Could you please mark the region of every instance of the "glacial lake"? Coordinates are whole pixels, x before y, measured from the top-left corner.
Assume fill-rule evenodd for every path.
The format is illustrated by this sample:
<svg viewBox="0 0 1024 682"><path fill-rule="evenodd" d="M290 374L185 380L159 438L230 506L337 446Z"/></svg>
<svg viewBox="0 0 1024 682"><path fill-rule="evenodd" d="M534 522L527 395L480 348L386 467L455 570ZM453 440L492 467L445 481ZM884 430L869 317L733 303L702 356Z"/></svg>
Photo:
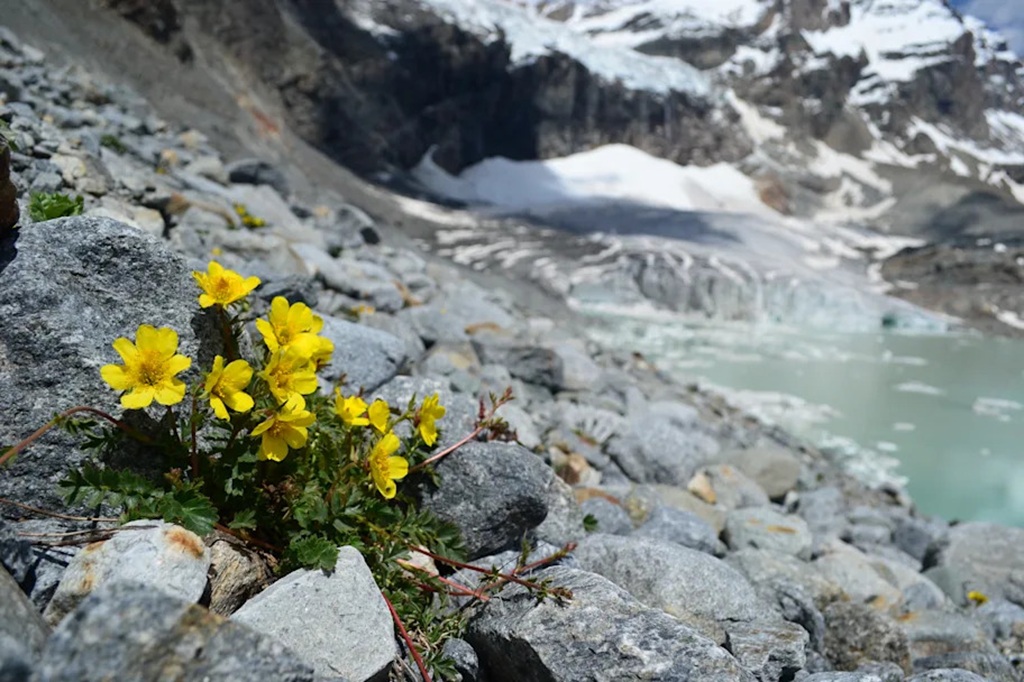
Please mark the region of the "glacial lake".
<svg viewBox="0 0 1024 682"><path fill-rule="evenodd" d="M887 478L903 478L920 511L949 519L994 521L1024 527L1024 341L957 334L841 333L745 323L703 323L673 316L633 316L588 310L592 336L602 343L639 351L665 371L722 391L735 403L815 443L843 453L849 468L869 481Z"/></svg>

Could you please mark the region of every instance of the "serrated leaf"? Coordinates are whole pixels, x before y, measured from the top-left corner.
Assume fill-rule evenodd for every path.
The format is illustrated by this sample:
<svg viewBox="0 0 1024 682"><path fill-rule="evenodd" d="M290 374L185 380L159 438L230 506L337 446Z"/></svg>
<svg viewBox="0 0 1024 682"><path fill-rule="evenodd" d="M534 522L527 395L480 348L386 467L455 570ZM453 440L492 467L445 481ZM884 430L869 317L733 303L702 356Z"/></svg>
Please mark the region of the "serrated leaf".
<svg viewBox="0 0 1024 682"><path fill-rule="evenodd" d="M236 514L229 527L234 530L248 530L255 529L257 525L255 510L247 509Z"/></svg>
<svg viewBox="0 0 1024 682"><path fill-rule="evenodd" d="M205 536L211 532L219 519L217 510L206 496L194 490L186 488L173 491L166 494L158 500L157 508L164 520L169 522L178 524L200 536Z"/></svg>
<svg viewBox="0 0 1024 682"><path fill-rule="evenodd" d="M334 569L337 561L338 553L338 546L333 542L320 536L306 536L293 540L288 548L297 563L307 568L324 570L329 571Z"/></svg>

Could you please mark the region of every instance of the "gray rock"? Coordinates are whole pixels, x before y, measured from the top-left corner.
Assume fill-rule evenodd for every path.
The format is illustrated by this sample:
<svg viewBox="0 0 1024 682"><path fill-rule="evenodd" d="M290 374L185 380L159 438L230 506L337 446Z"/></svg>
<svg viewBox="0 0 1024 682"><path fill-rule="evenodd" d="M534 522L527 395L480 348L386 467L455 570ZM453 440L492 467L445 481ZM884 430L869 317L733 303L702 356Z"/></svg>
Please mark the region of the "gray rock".
<svg viewBox="0 0 1024 682"><path fill-rule="evenodd" d="M737 468L727 463L700 468L688 485L690 490L703 497L708 502L727 510L750 507L763 507L771 504L768 495L755 481L748 477Z"/></svg>
<svg viewBox="0 0 1024 682"><path fill-rule="evenodd" d="M378 312L378 313L365 315L360 317L360 324L374 328L391 334L402 340L405 344L405 351L406 357L413 361L417 361L425 353L425 345L419 336L407 321L392 315Z"/></svg>
<svg viewBox="0 0 1024 682"><path fill-rule="evenodd" d="M601 496L594 496L583 501L580 505L581 510L584 514L592 517L597 523L596 531L609 534L622 535L627 535L635 530L627 512L622 508L621 504L616 504Z"/></svg>
<svg viewBox="0 0 1024 682"><path fill-rule="evenodd" d="M645 604L660 608L686 622L701 624L717 621L750 621L758 615L761 605L752 587L745 577L727 564L707 554L671 543L664 543L646 538L631 536L626 537L595 533L580 542L574 554L584 569L600 574L628 591Z"/></svg>
<svg viewBox="0 0 1024 682"><path fill-rule="evenodd" d="M367 391L373 391L394 377L405 360L405 344L398 338L388 333L328 316L324 318L324 325L321 334L333 342L334 350L330 364L320 372L322 391L326 393L333 391L333 386L344 376L346 394L353 393L361 388Z"/></svg>
<svg viewBox="0 0 1024 682"><path fill-rule="evenodd" d="M804 667L806 659L805 650L808 643L808 633L800 626L782 621L756 622L727 624L725 627L728 638L728 649L743 667L753 673L760 682L776 682L791 679L795 673Z"/></svg>
<svg viewBox="0 0 1024 682"><path fill-rule="evenodd" d="M502 591L501 598L490 600L470 623L467 638L479 654L483 670L490 682L519 682L523 680L548 680L552 682L641 679L713 682L753 682L755 678L743 669L728 652L660 610L644 606L623 590L599 576L572 568L554 567L539 572L535 577L550 580L553 585L573 590L573 598L563 605L550 598L540 602L524 588L511 585Z"/></svg>
<svg viewBox="0 0 1024 682"><path fill-rule="evenodd" d="M228 617L270 582L271 576L268 565L253 552L236 540L222 537L213 541L210 547L210 594L209 607L212 612Z"/></svg>
<svg viewBox="0 0 1024 682"><path fill-rule="evenodd" d="M461 531L468 556L472 559L517 545L526 533L540 525L548 515L549 491L554 474L538 457L520 446L512 444L471 442L440 461L436 466L439 482L437 486L425 481L420 492L423 507L457 526Z"/></svg>
<svg viewBox="0 0 1024 682"><path fill-rule="evenodd" d="M727 515L724 539L731 549L756 548L792 555L806 560L810 558L812 538L806 523L798 516L781 514L763 506L733 510Z"/></svg>
<svg viewBox="0 0 1024 682"><path fill-rule="evenodd" d="M914 672L918 673L938 669L960 669L974 673L991 682L1019 682L1020 677L1013 665L1006 657L993 653L958 652L915 659L914 664Z"/></svg>
<svg viewBox="0 0 1024 682"><path fill-rule="evenodd" d="M737 468L757 483L771 499L781 499L790 491L795 489L799 478L801 467L799 459L788 450L772 447L757 447L752 449L733 451L723 455L721 459Z"/></svg>
<svg viewBox="0 0 1024 682"><path fill-rule="evenodd" d="M990 639L1007 639L1014 636L1024 638L1024 609L1020 606L1004 600L991 600L976 609L974 613L976 618L986 630Z"/></svg>
<svg viewBox="0 0 1024 682"><path fill-rule="evenodd" d="M288 196L289 190L287 181L280 169L268 162L255 159L242 159L227 164L226 171L231 182L240 184L269 185L275 189L281 196Z"/></svg>
<svg viewBox="0 0 1024 682"><path fill-rule="evenodd" d="M912 658L916 659L956 652L970 652L995 653L995 649L981 626L961 614L942 611L930 610L908 613L898 620L899 625L907 636Z"/></svg>
<svg viewBox="0 0 1024 682"><path fill-rule="evenodd" d="M871 601L877 608L899 605L902 599L902 595L899 589L881 575L868 557L855 548L835 539L829 546L826 553L816 559L813 563L814 568L819 572L821 576L840 586L853 601L863 602Z"/></svg>
<svg viewBox="0 0 1024 682"><path fill-rule="evenodd" d="M17 678L14 671L29 667L33 661L37 660L50 632L49 628L40 616L32 603L9 574L0 566L0 680Z"/></svg>
<svg viewBox="0 0 1024 682"><path fill-rule="evenodd" d="M231 617L233 621L244 624L287 645L320 675L338 674L353 680L385 680L397 652L394 637L394 624L387 606L361 554L353 547L342 547L339 551L337 566L330 574L317 570L298 570L291 573L248 602Z"/></svg>
<svg viewBox="0 0 1024 682"><path fill-rule="evenodd" d="M436 423L440 435L434 449L441 449L452 445L468 435L476 426L478 415L478 403L464 395L453 392L447 383L437 379L422 377L397 376L368 397L368 403L379 397L392 406L404 407L414 396L418 402L435 393L439 395L439 404L446 408L446 415Z"/></svg>
<svg viewBox="0 0 1024 682"><path fill-rule="evenodd" d="M463 682L476 682L480 679L479 674L480 663L476 652L470 644L463 639L451 638L444 643L443 653L446 658L452 661Z"/></svg>
<svg viewBox="0 0 1024 682"><path fill-rule="evenodd" d="M467 281L454 284L445 284L435 298L425 305L406 308L399 312L399 316L408 321L427 344L443 341L463 341L469 338L467 330L486 328L514 329L517 323L515 319L490 297L487 292Z"/></svg>
<svg viewBox="0 0 1024 682"><path fill-rule="evenodd" d="M105 584L129 581L146 585L187 602L198 602L205 590L210 562L210 553L200 537L182 527L160 521L143 520L129 523L119 529L110 539L88 545L73 558L45 612L46 621L56 625L95 589Z"/></svg>
<svg viewBox="0 0 1024 682"><path fill-rule="evenodd" d="M537 539L558 546L563 546L569 543L575 542L586 534L583 523L584 515L576 501L572 488L558 476L552 476L547 487L547 504L548 512L543 522L537 526L535 532Z"/></svg>
<svg viewBox="0 0 1024 682"><path fill-rule="evenodd" d="M313 682L313 671L280 643L197 606L170 596L149 586L123 581L97 589L56 629L48 641L33 680L40 682L104 682L110 680L166 680L173 670L173 679L185 682L200 682L207 680Z"/></svg>
<svg viewBox="0 0 1024 682"><path fill-rule="evenodd" d="M0 320L0 383L7 389L0 393L0 443L16 443L53 417L54 413L75 405L89 405L118 414L121 410L115 393L100 378L99 367L120 360L110 344L121 335L133 338L141 323L172 327L179 334L179 352L193 358L192 369L180 376L195 381L201 367L208 366L220 348L214 317L198 308L196 284L183 260L158 240L122 224L103 218L74 217L20 227L14 240L0 241ZM89 455L75 446L76 440L54 429L21 453L0 478L0 496L47 508L64 508L54 483L68 470L81 464ZM60 377L60 392L54 392L54 377ZM117 465L135 463L131 458Z"/></svg>
<svg viewBox="0 0 1024 682"><path fill-rule="evenodd" d="M322 258L317 263L320 276L327 287L370 305L384 312L394 313L404 308L405 302L399 289L396 285L397 279L395 275L380 265L372 262L346 258L331 259L325 251Z"/></svg>
<svg viewBox="0 0 1024 682"><path fill-rule="evenodd" d="M874 675L882 682L904 682L905 675L903 669L895 663L871 662L863 664L857 668L856 672Z"/></svg>
<svg viewBox="0 0 1024 682"><path fill-rule="evenodd" d="M525 382L546 388L557 392L566 388L564 367L561 357L550 349L536 346L495 343L489 339L486 343L474 338L473 345L482 363L505 365L512 376Z"/></svg>
<svg viewBox="0 0 1024 682"><path fill-rule="evenodd" d="M886 682L877 674L865 672L820 672L803 677L799 677L793 678L801 682Z"/></svg>
<svg viewBox="0 0 1024 682"><path fill-rule="evenodd" d="M825 652L828 659L839 669L851 670L864 663L873 662L890 662L900 666L905 672L910 673L911 661L908 640L903 631L892 621L865 605L851 602L838 602L830 605L823 611L826 623Z"/></svg>
<svg viewBox="0 0 1024 682"><path fill-rule="evenodd" d="M0 682L26 682L31 678L34 658L21 644L8 635L0 633Z"/></svg>
<svg viewBox="0 0 1024 682"><path fill-rule="evenodd" d="M16 531L33 532L65 532L68 528L60 522L52 519L15 522L0 521L0 563L8 570L24 592L29 596L38 611L43 611L56 591L66 569L72 558L80 551L76 546L58 547L35 546L16 535Z"/></svg>
<svg viewBox="0 0 1024 682"><path fill-rule="evenodd" d="M694 408L676 403L650 404L629 415L627 432L608 441L607 451L619 467L634 481L664 483L685 487L695 471L715 456L719 447L717 441L705 431Z"/></svg>
<svg viewBox="0 0 1024 682"><path fill-rule="evenodd" d="M845 502L840 491L833 487L826 487L800 493L797 504L796 511L807 523L819 544L841 535L846 526L845 511Z"/></svg>
<svg viewBox="0 0 1024 682"><path fill-rule="evenodd" d="M928 548L945 540L949 533L949 527L945 522L938 519L922 518L910 515L904 512L893 512L893 542L902 550L914 558L923 561L928 552Z"/></svg>
<svg viewBox="0 0 1024 682"><path fill-rule="evenodd" d="M985 678L967 670L951 668L936 669L914 675L906 679L906 682L987 682Z"/></svg>
<svg viewBox="0 0 1024 682"><path fill-rule="evenodd" d="M926 563L947 567L961 575L966 582L965 589L980 591L990 598L1004 598L1024 607L1024 528L1016 528L987 523L966 523L952 527L949 531L948 545L940 548L932 561L926 559Z"/></svg>
<svg viewBox="0 0 1024 682"><path fill-rule="evenodd" d="M634 535L660 541L673 543L719 557L725 555L725 546L719 539L714 529L701 518L692 513L668 507L657 507L650 514L645 522L635 530ZM599 528L603 532L613 532L604 530Z"/></svg>

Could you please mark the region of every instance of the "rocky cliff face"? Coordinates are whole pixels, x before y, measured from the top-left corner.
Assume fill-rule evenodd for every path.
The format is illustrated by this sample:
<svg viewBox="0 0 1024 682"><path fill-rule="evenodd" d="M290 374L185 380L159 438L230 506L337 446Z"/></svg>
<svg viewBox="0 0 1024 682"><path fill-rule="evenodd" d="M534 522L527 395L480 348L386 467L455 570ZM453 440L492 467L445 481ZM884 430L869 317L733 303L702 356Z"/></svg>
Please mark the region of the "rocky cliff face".
<svg viewBox="0 0 1024 682"><path fill-rule="evenodd" d="M159 43L170 45L183 61L227 62L227 68L246 84L277 92L287 121L301 136L346 166L362 173L412 167L433 147L437 163L454 172L491 155L520 159L553 157L608 143L624 142L684 164L738 159L750 151L749 140L729 129L736 114L710 96L688 91L651 92L606 81L569 55L553 51L527 63L514 63L511 46L501 36L491 40L411 0L380 2L304 0L255 0L242 6L215 6L201 0L166 0L145 4L132 0L105 0L105 4Z"/></svg>

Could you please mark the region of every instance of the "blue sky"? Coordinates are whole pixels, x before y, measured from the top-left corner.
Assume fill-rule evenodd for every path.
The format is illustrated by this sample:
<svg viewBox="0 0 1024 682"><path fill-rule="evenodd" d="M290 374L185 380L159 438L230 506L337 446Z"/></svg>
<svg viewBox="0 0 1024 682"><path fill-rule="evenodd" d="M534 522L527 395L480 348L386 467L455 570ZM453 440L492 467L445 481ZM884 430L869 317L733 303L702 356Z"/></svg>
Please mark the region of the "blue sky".
<svg viewBox="0 0 1024 682"><path fill-rule="evenodd" d="M1016 53L1020 56L1024 56L1024 4L1017 0L953 0L952 4L965 13L976 16L984 20L991 26L1000 30L1007 38Z"/></svg>

